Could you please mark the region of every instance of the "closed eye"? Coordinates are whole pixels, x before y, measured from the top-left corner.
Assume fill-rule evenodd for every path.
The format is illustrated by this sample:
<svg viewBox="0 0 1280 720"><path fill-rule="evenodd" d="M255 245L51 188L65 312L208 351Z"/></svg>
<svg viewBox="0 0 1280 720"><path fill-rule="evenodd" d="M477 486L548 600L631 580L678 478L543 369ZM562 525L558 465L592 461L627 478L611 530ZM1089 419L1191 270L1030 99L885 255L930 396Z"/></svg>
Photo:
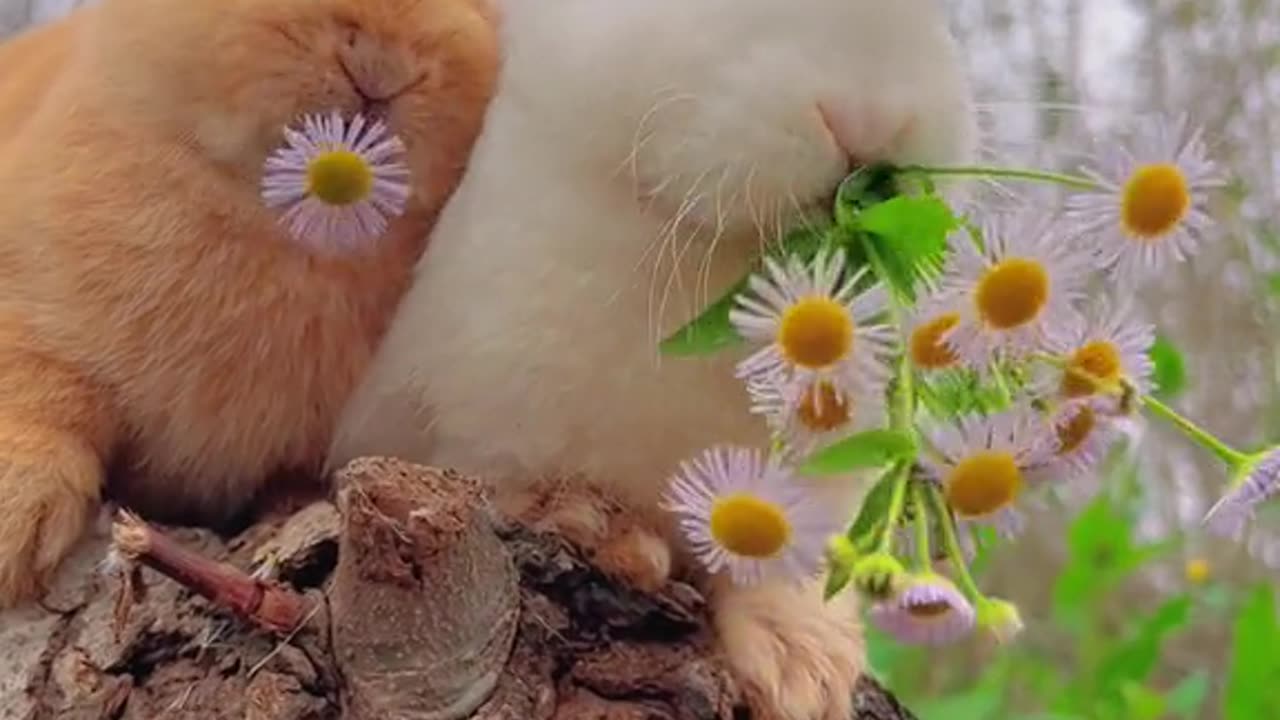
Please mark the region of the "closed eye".
<svg viewBox="0 0 1280 720"><path fill-rule="evenodd" d="M300 50L309 51L310 47L293 33L287 26L279 24L270 24L269 29L276 34L283 38L294 47Z"/></svg>

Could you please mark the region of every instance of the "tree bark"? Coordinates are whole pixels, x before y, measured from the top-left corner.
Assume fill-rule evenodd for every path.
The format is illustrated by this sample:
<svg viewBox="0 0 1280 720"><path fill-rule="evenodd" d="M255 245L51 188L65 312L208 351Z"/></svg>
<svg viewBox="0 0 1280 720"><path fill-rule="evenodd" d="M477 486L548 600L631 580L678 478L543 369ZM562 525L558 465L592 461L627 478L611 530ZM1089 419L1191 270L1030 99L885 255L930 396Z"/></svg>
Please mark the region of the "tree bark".
<svg viewBox="0 0 1280 720"><path fill-rule="evenodd" d="M737 691L711 647L703 600L691 586L675 583L653 596L608 581L560 538L534 532L494 516L478 482L449 473L383 459L361 459L337 474L337 503L318 502L282 520L264 522L229 540L194 530L160 530L123 515L114 526L115 539L95 537L67 564L42 606L0 614L0 720L151 720L158 717L215 720L464 720L725 720L746 716L737 705ZM858 690L854 720L907 720L914 718L868 676ZM109 549L113 560L104 567L100 560Z"/></svg>

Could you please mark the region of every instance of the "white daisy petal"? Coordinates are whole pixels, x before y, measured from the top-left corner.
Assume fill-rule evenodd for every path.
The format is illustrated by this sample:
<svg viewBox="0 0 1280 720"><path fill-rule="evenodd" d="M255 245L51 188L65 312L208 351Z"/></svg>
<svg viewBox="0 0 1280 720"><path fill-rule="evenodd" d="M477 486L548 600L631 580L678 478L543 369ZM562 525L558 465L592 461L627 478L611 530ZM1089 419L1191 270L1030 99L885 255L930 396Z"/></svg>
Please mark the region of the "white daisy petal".
<svg viewBox="0 0 1280 720"><path fill-rule="evenodd" d="M1280 449L1274 449L1255 464L1243 481L1218 500L1206 514L1202 523L1214 534L1239 541L1244 538L1245 532L1256 514L1258 506L1280 494Z"/></svg>
<svg viewBox="0 0 1280 720"><path fill-rule="evenodd" d="M682 464L662 502L665 509L675 514L695 556L713 573L726 569L736 584L751 585L776 576L802 581L816 576L823 567L827 542L832 535L839 533L843 520L809 491L773 456L767 458L759 450L719 445Z"/></svg>
<svg viewBox="0 0 1280 720"><path fill-rule="evenodd" d="M948 579L935 574L914 575L894 597L872 606L867 613L870 621L879 628L907 644L936 646L950 644L970 634L976 623L976 612L969 602Z"/></svg>
<svg viewBox="0 0 1280 720"><path fill-rule="evenodd" d="M928 430L927 439L932 452L921 455L921 463L941 489L948 503L960 521L996 525L1005 535L1019 532L1022 522L1021 515L1012 508L1023 492L1029 471L1042 467L1052 459L1056 446L1053 436L1047 432L1039 415L1028 406L1021 405L992 416L966 415L953 422L939 424Z"/></svg>
<svg viewBox="0 0 1280 720"><path fill-rule="evenodd" d="M1212 223L1205 209L1208 190L1224 185L1226 180L1218 165L1210 160L1199 129L1190 130L1186 116L1156 120L1149 130L1138 133L1130 149L1123 146L1103 148L1082 173L1098 183L1099 189L1076 194L1068 199L1064 215L1076 236L1091 242L1095 250L1097 265L1125 278L1136 279L1160 273L1170 263L1184 261L1196 252Z"/></svg>
<svg viewBox="0 0 1280 720"><path fill-rule="evenodd" d="M1063 403L1045 422L1056 438L1053 456L1046 460L1040 474L1049 482L1080 481L1096 477L1096 471L1107 451L1121 434L1104 411L1104 401L1098 398L1087 398Z"/></svg>
<svg viewBox="0 0 1280 720"><path fill-rule="evenodd" d="M784 263L771 258L766 261L764 272L753 276L729 316L737 331L750 342L765 344L737 366L737 375L747 381L779 382L796 387L779 390L794 405L803 390L828 384L837 395L862 400L878 397L881 404L890 373L888 361L894 351L896 339L892 328L880 322L888 303L888 294L878 284L866 289L858 289L867 279L867 271L847 272L843 250L820 254L809 265L792 256Z"/></svg>
<svg viewBox="0 0 1280 720"><path fill-rule="evenodd" d="M319 252L358 252L387 230L389 219L403 213L410 194L408 182L409 170L403 159L404 145L397 137L388 136L386 126L380 122L370 123L358 113L347 122L335 111L327 115L307 115L300 120L300 128L285 128L283 132L285 143L265 160L261 189L263 201L268 207L282 209L280 222L299 243ZM330 204L312 192L311 173L314 164L337 152L353 153L362 163L371 181L363 196L342 204Z"/></svg>
<svg viewBox="0 0 1280 720"><path fill-rule="evenodd" d="M836 390L832 383L820 380L807 385L790 381L783 372L770 376L754 376L748 379L747 388L751 401L750 411L763 417L773 434L782 441L782 453L790 459L799 460L824 446L860 431L883 426L885 419L885 406L883 394L874 389L855 388L852 392Z"/></svg>
<svg viewBox="0 0 1280 720"><path fill-rule="evenodd" d="M1153 366L1149 353L1155 341L1155 328L1151 324L1140 321L1132 304L1126 301L1116 302L1103 297L1086 314L1056 327L1046 336L1045 351L1066 360L1067 368L1045 367L1035 381L1041 394L1062 396L1071 399L1098 395L1090 379L1069 373L1073 367L1099 380L1113 382L1123 379L1131 383L1138 393L1145 393L1151 390Z"/></svg>
<svg viewBox="0 0 1280 720"><path fill-rule="evenodd" d="M1019 359L1042 347L1046 336L1075 317L1074 303L1083 298L1083 288L1092 257L1069 243L1055 231L1052 219L1037 209L1023 209L1012 212L985 216L980 224L984 247L979 250L966 230L954 233L950 240L951 252L935 293L920 306L933 316L949 311L959 314L959 321L941 338L964 365L985 373L995 361Z"/></svg>

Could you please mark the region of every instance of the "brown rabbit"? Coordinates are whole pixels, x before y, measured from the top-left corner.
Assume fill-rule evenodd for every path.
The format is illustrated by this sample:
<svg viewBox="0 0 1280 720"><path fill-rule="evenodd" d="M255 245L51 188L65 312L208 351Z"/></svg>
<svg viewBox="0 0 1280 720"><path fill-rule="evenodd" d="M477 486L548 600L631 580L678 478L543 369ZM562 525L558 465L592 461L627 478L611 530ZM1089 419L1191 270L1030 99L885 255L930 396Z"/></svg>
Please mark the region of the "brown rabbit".
<svg viewBox="0 0 1280 720"><path fill-rule="evenodd" d="M491 95L499 61L493 11L481 0L105 0L55 23L16 37L0 53L0 317L0 607L33 597L81 534L103 493L157 520L219 525L245 511L271 478L290 472L314 473L321 467L336 417L380 339L440 208L460 178ZM334 109L382 114L407 146L413 191L406 211L368 254L319 255L293 241L259 197L263 160L283 141L282 129L304 113Z"/></svg>

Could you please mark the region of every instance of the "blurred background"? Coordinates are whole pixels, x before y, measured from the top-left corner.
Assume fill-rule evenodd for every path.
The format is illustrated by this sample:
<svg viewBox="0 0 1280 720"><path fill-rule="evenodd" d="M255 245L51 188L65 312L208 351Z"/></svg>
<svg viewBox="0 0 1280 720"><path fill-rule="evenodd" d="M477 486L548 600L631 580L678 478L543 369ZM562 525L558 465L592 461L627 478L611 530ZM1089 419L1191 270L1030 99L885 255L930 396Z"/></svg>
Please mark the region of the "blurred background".
<svg viewBox="0 0 1280 720"><path fill-rule="evenodd" d="M981 550L978 581L990 593L1019 605L1027 629L1013 646L998 648L979 640L940 652L904 648L871 633L873 670L924 720L1159 720L1163 718L1265 720L1280 717L1273 689L1280 686L1280 633L1273 593L1280 574L1280 515L1263 513L1243 544L1208 539L1196 527L1204 512L1226 487L1222 467L1176 434L1153 423L1117 452L1097 485L1066 492L1031 511L1029 531L1015 542ZM1272 339L1280 312L1280 0L945 0L968 55L981 109L989 161L1071 170L1090 136L1125 137L1152 114L1186 114L1205 130L1213 154L1235 177L1232 186L1217 198L1214 211L1221 223L1195 261L1181 266L1153 285L1121 290L1136 295L1161 333L1161 392L1167 400L1235 446L1250 449L1280 440L1280 356ZM0 34L60 15L79 3L75 0L0 0Z"/></svg>

